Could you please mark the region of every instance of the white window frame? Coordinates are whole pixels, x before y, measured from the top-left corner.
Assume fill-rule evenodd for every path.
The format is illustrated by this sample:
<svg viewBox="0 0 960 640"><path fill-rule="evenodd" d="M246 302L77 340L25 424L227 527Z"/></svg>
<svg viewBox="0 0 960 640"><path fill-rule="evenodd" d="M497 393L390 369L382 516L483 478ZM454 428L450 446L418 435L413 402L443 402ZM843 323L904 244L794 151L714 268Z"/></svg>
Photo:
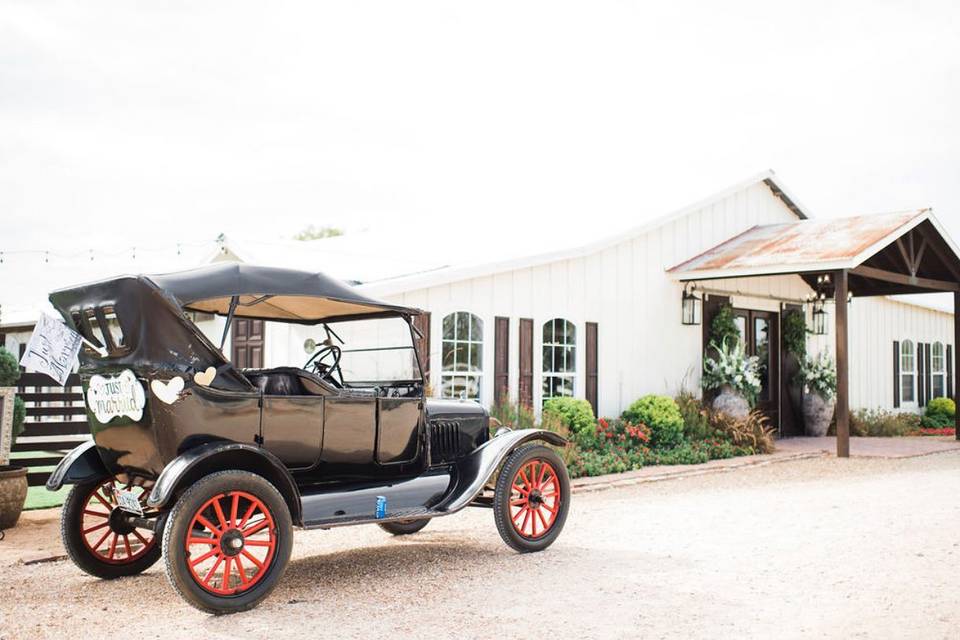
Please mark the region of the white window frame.
<svg viewBox="0 0 960 640"><path fill-rule="evenodd" d="M540 352L541 356L541 406L549 399L555 397L576 397L577 383L577 359L578 355L577 338L577 326L573 321L560 317L554 317L542 323L540 332L541 344ZM554 378L569 380L570 394L553 395L548 393L550 386L547 381ZM568 362L565 350L563 357L563 368L558 370L554 355L556 349L573 349ZM568 330L564 332L568 338L563 342L557 341L556 322L565 322ZM544 340L544 334L549 324L551 328L551 341ZM542 357L546 348L550 349L551 358L549 362Z"/></svg>
<svg viewBox="0 0 960 640"><path fill-rule="evenodd" d="M931 345L931 398L944 397L948 395L946 375L946 349L944 343L937 341ZM934 390L938 379L939 379L942 391L938 397ZM937 363L938 356L937 351L938 346L940 351L939 358L939 369Z"/></svg>
<svg viewBox="0 0 960 640"><path fill-rule="evenodd" d="M899 358L900 379L897 381L900 386L901 406L914 407L918 405L917 396L917 343L910 339L901 340ZM912 399L907 401L904 391L903 383L908 378L910 379L912 394ZM911 366L909 369L904 366L907 345L909 345L911 350L909 356L911 359Z"/></svg>
<svg viewBox="0 0 960 640"><path fill-rule="evenodd" d="M481 400L483 392L484 330L484 322L480 316L469 311L459 310L443 315L440 326L441 347L440 358L441 367L439 397ZM453 393L456 378L473 379L476 393L469 395ZM461 345L466 345L468 354L467 369L463 370L457 368L461 363L456 359L457 348ZM459 320L460 315L468 315L468 335L464 338L458 334ZM447 338L445 330L446 319L453 317L454 338ZM470 348L476 344L479 361L475 364L470 356ZM453 364L448 364L446 356L448 348L453 348ZM474 335L479 332L479 336Z"/></svg>

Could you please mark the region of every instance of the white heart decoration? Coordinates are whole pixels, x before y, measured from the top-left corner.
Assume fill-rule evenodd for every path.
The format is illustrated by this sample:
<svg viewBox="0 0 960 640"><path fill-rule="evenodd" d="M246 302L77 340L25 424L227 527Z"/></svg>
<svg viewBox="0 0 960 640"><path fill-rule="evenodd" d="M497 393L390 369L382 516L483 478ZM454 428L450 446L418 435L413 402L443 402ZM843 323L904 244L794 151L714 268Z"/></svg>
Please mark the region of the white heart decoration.
<svg viewBox="0 0 960 640"><path fill-rule="evenodd" d="M205 371L194 373L194 382L201 386L209 386L212 382L216 375L216 369L213 367L208 367Z"/></svg>
<svg viewBox="0 0 960 640"><path fill-rule="evenodd" d="M184 389L184 379L179 376L175 376L166 383L160 380L152 380L150 386L152 392L158 399L167 404L173 404L178 400L180 392Z"/></svg>

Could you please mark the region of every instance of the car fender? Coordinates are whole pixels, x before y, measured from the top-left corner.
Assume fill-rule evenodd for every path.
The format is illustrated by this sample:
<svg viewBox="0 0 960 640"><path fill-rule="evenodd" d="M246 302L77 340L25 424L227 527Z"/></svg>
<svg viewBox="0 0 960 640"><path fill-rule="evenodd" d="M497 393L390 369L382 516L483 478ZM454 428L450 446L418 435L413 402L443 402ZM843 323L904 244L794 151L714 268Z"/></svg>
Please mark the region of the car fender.
<svg viewBox="0 0 960 640"><path fill-rule="evenodd" d="M60 460L46 482L46 488L50 491L57 491L65 484L74 484L95 478L109 475L105 465L100 457L93 440L89 440L76 447Z"/></svg>
<svg viewBox="0 0 960 640"><path fill-rule="evenodd" d="M147 502L148 507L165 508L180 493L180 489L213 472L231 469L247 471L263 476L275 486L287 502L293 522L299 524L301 520L301 502L297 485L289 471L278 458L267 450L248 444L225 441L217 441L204 444L187 450L165 466L154 485Z"/></svg>
<svg viewBox="0 0 960 640"><path fill-rule="evenodd" d="M553 432L539 429L512 430L501 428L496 435L457 463L458 479L456 486L435 509L451 513L466 507L476 497L509 455L520 446L532 441L543 441L556 446L564 446L568 440Z"/></svg>

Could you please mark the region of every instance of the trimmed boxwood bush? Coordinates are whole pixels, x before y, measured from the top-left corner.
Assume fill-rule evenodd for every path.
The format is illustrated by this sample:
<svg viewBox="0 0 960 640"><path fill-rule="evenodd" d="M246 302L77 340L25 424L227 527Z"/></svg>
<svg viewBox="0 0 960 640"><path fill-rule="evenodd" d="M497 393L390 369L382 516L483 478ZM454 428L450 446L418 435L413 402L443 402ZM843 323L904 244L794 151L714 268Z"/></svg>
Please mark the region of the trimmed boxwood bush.
<svg viewBox="0 0 960 640"><path fill-rule="evenodd" d="M568 397L558 397L547 400L543 407L543 415L552 414L558 417L570 430L575 435L592 433L596 426L596 420L591 405L587 400Z"/></svg>
<svg viewBox="0 0 960 640"><path fill-rule="evenodd" d="M622 419L634 424L643 424L650 428L651 434L651 446L656 449L666 449L678 446L683 442L684 421L678 406L671 397L651 394L643 397L631 404L622 414Z"/></svg>
<svg viewBox="0 0 960 640"><path fill-rule="evenodd" d="M20 370L16 357L5 348L0 347L0 387L10 387L15 386L20 377ZM14 441L23 432L26 413L26 409L25 404L20 397L15 397L14 401L13 424L12 434Z"/></svg>

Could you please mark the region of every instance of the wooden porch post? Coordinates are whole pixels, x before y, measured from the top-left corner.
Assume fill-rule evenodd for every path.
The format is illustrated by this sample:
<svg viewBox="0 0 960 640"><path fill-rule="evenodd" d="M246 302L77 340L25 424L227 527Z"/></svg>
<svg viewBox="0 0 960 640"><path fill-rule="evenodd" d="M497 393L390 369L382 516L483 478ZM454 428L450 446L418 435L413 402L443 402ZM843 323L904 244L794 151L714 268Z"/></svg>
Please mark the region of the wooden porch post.
<svg viewBox="0 0 960 640"><path fill-rule="evenodd" d="M953 355L954 359L953 370L953 380L954 384L953 397L955 401L960 401L960 369L957 368L960 366L960 292L954 291L954 332ZM960 441L960 411L957 411L955 418L956 439Z"/></svg>
<svg viewBox="0 0 960 640"><path fill-rule="evenodd" d="M836 419L837 457L849 457L849 407L848 330L848 275L846 270L837 270L834 276L835 282L836 364L837 380L836 403Z"/></svg>

